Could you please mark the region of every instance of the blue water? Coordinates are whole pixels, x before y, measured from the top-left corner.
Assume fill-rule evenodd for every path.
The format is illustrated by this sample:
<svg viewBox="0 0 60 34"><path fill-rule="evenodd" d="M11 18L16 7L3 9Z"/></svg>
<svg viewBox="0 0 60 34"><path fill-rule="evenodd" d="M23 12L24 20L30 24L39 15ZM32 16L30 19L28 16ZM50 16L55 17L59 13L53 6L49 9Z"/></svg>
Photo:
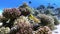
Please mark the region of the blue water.
<svg viewBox="0 0 60 34"><path fill-rule="evenodd" d="M12 8L17 7L21 5L22 5L23 1L24 2L28 3L29 6L35 8L39 6L39 5L43 5L47 6L48 4L49 3L55 7L60 7L60 0L0 0L0 15L2 13L4 8ZM29 4L29 1L31 1L31 4Z"/></svg>
<svg viewBox="0 0 60 34"><path fill-rule="evenodd" d="M35 7L36 7L42 4L46 5L47 7L48 3L51 3L51 5L56 4L55 7L60 7L60 0L0 0L0 9L7 8L17 7L23 3L24 2L26 2L30 5L28 6ZM29 2L30 1L33 3L29 4Z"/></svg>

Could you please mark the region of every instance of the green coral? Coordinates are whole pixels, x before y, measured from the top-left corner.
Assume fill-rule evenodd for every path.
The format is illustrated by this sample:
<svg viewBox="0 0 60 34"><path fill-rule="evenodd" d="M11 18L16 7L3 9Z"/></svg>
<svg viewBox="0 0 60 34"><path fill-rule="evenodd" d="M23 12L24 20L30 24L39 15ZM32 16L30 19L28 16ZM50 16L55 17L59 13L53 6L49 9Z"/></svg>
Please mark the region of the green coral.
<svg viewBox="0 0 60 34"><path fill-rule="evenodd" d="M54 19L50 16L44 14L40 14L39 13L38 18L41 19L41 25L43 26L47 26L52 30L56 29L55 28L54 25Z"/></svg>
<svg viewBox="0 0 60 34"><path fill-rule="evenodd" d="M43 13L45 14L49 15L48 14L52 15L52 11L54 11L52 9L48 9Z"/></svg>
<svg viewBox="0 0 60 34"><path fill-rule="evenodd" d="M60 24L59 20L55 17L53 15L54 23L55 25L59 25Z"/></svg>
<svg viewBox="0 0 60 34"><path fill-rule="evenodd" d="M47 16L51 16L54 20L54 25L59 25L60 24L59 19L55 16L49 15Z"/></svg>
<svg viewBox="0 0 60 34"><path fill-rule="evenodd" d="M19 8L23 8L28 7L28 5L25 1L20 7L19 5Z"/></svg>
<svg viewBox="0 0 60 34"><path fill-rule="evenodd" d="M17 8L20 10L22 15L26 16L30 14L33 14L33 9L29 7L26 3L23 3L23 5Z"/></svg>

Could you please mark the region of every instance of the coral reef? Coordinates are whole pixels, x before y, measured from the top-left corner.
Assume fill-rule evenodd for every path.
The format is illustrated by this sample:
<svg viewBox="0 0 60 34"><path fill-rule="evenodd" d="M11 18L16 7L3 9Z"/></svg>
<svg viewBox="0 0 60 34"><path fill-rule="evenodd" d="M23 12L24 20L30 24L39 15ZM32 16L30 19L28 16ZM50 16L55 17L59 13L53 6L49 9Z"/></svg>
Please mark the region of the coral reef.
<svg viewBox="0 0 60 34"><path fill-rule="evenodd" d="M19 8L23 8L28 7L28 5L25 1L20 7L19 5Z"/></svg>
<svg viewBox="0 0 60 34"><path fill-rule="evenodd" d="M39 5L41 6L37 7L38 11L40 9L45 9L45 6L43 5Z"/></svg>
<svg viewBox="0 0 60 34"><path fill-rule="evenodd" d="M53 16L58 15L58 14L55 14L51 12L55 11L55 10L53 10L55 8L51 6L48 6L47 8L44 5L39 6L37 9L36 8L32 8L28 6L28 4L27 3L24 3L17 8L7 8L3 10L2 16L0 16L0 22L2 22L2 25L0 26L0 34L52 34L52 30L54 30L55 29L55 25L57 25L60 24L58 20L56 17ZM56 11L57 11L57 10Z"/></svg>
<svg viewBox="0 0 60 34"><path fill-rule="evenodd" d="M54 22L55 25L59 25L60 24L57 18L53 16Z"/></svg>
<svg viewBox="0 0 60 34"><path fill-rule="evenodd" d="M54 19L50 16L43 14L39 14L37 17L42 20L41 21L42 26L46 26L50 27L51 30L55 29L54 28Z"/></svg>
<svg viewBox="0 0 60 34"><path fill-rule="evenodd" d="M21 11L21 15L22 15L26 16L30 14L30 13L33 14L33 9L29 7L26 3L23 3L23 5L17 8Z"/></svg>
<svg viewBox="0 0 60 34"><path fill-rule="evenodd" d="M32 26L29 22L24 16L19 16L21 17L16 20L18 27L20 27L19 31L15 34L32 34L32 30L33 32L32 27Z"/></svg>
<svg viewBox="0 0 60 34"><path fill-rule="evenodd" d="M8 27L1 27L0 30L0 34L8 34L10 32L10 28Z"/></svg>
<svg viewBox="0 0 60 34"><path fill-rule="evenodd" d="M2 22L2 26L4 26L8 23L5 23L9 20L8 19L2 16L0 16L0 22Z"/></svg>
<svg viewBox="0 0 60 34"><path fill-rule="evenodd" d="M25 8L19 8L20 12L21 10L21 15L22 15L26 16L30 14L30 12Z"/></svg>
<svg viewBox="0 0 60 34"><path fill-rule="evenodd" d="M35 34L52 34L52 32L49 27L45 26L44 27L40 27L36 32L35 30Z"/></svg>
<svg viewBox="0 0 60 34"><path fill-rule="evenodd" d="M9 30L11 31L7 34L17 34L15 33L19 31L19 27L16 25L14 26Z"/></svg>
<svg viewBox="0 0 60 34"><path fill-rule="evenodd" d="M46 9L44 13L44 14L48 15L48 14L52 15L52 11L54 10L51 9Z"/></svg>
<svg viewBox="0 0 60 34"><path fill-rule="evenodd" d="M15 8L11 8L10 10L9 8L7 9L2 10L4 11L3 14L3 16L7 18L12 19L19 17L21 13L19 10L20 9Z"/></svg>
<svg viewBox="0 0 60 34"><path fill-rule="evenodd" d="M2 10L5 12L2 13L5 18L10 19L10 21L6 26L6 27L10 27L10 29L13 25L14 20L18 17L20 16L21 12L20 13L19 9L15 8L10 8L12 9L6 9Z"/></svg>

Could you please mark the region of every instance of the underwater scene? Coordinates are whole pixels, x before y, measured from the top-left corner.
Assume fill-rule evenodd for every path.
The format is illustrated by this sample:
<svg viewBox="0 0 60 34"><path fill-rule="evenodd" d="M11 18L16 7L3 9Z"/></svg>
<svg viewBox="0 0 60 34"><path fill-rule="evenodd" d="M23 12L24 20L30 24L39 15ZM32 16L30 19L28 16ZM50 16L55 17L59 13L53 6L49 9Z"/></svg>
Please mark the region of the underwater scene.
<svg viewBox="0 0 60 34"><path fill-rule="evenodd" d="M60 34L60 0L0 0L0 34Z"/></svg>

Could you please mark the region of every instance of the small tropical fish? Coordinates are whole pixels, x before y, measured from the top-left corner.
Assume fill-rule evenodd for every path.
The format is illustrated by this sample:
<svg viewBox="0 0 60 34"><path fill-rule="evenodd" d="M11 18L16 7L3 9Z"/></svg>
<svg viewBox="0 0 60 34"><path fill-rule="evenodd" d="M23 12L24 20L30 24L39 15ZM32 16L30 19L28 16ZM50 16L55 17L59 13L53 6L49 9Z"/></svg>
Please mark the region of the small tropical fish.
<svg viewBox="0 0 60 34"><path fill-rule="evenodd" d="M29 5L30 4L33 2L29 1Z"/></svg>
<svg viewBox="0 0 60 34"><path fill-rule="evenodd" d="M29 19L30 19L37 23L40 23L40 19L37 18L31 14L30 13Z"/></svg>

